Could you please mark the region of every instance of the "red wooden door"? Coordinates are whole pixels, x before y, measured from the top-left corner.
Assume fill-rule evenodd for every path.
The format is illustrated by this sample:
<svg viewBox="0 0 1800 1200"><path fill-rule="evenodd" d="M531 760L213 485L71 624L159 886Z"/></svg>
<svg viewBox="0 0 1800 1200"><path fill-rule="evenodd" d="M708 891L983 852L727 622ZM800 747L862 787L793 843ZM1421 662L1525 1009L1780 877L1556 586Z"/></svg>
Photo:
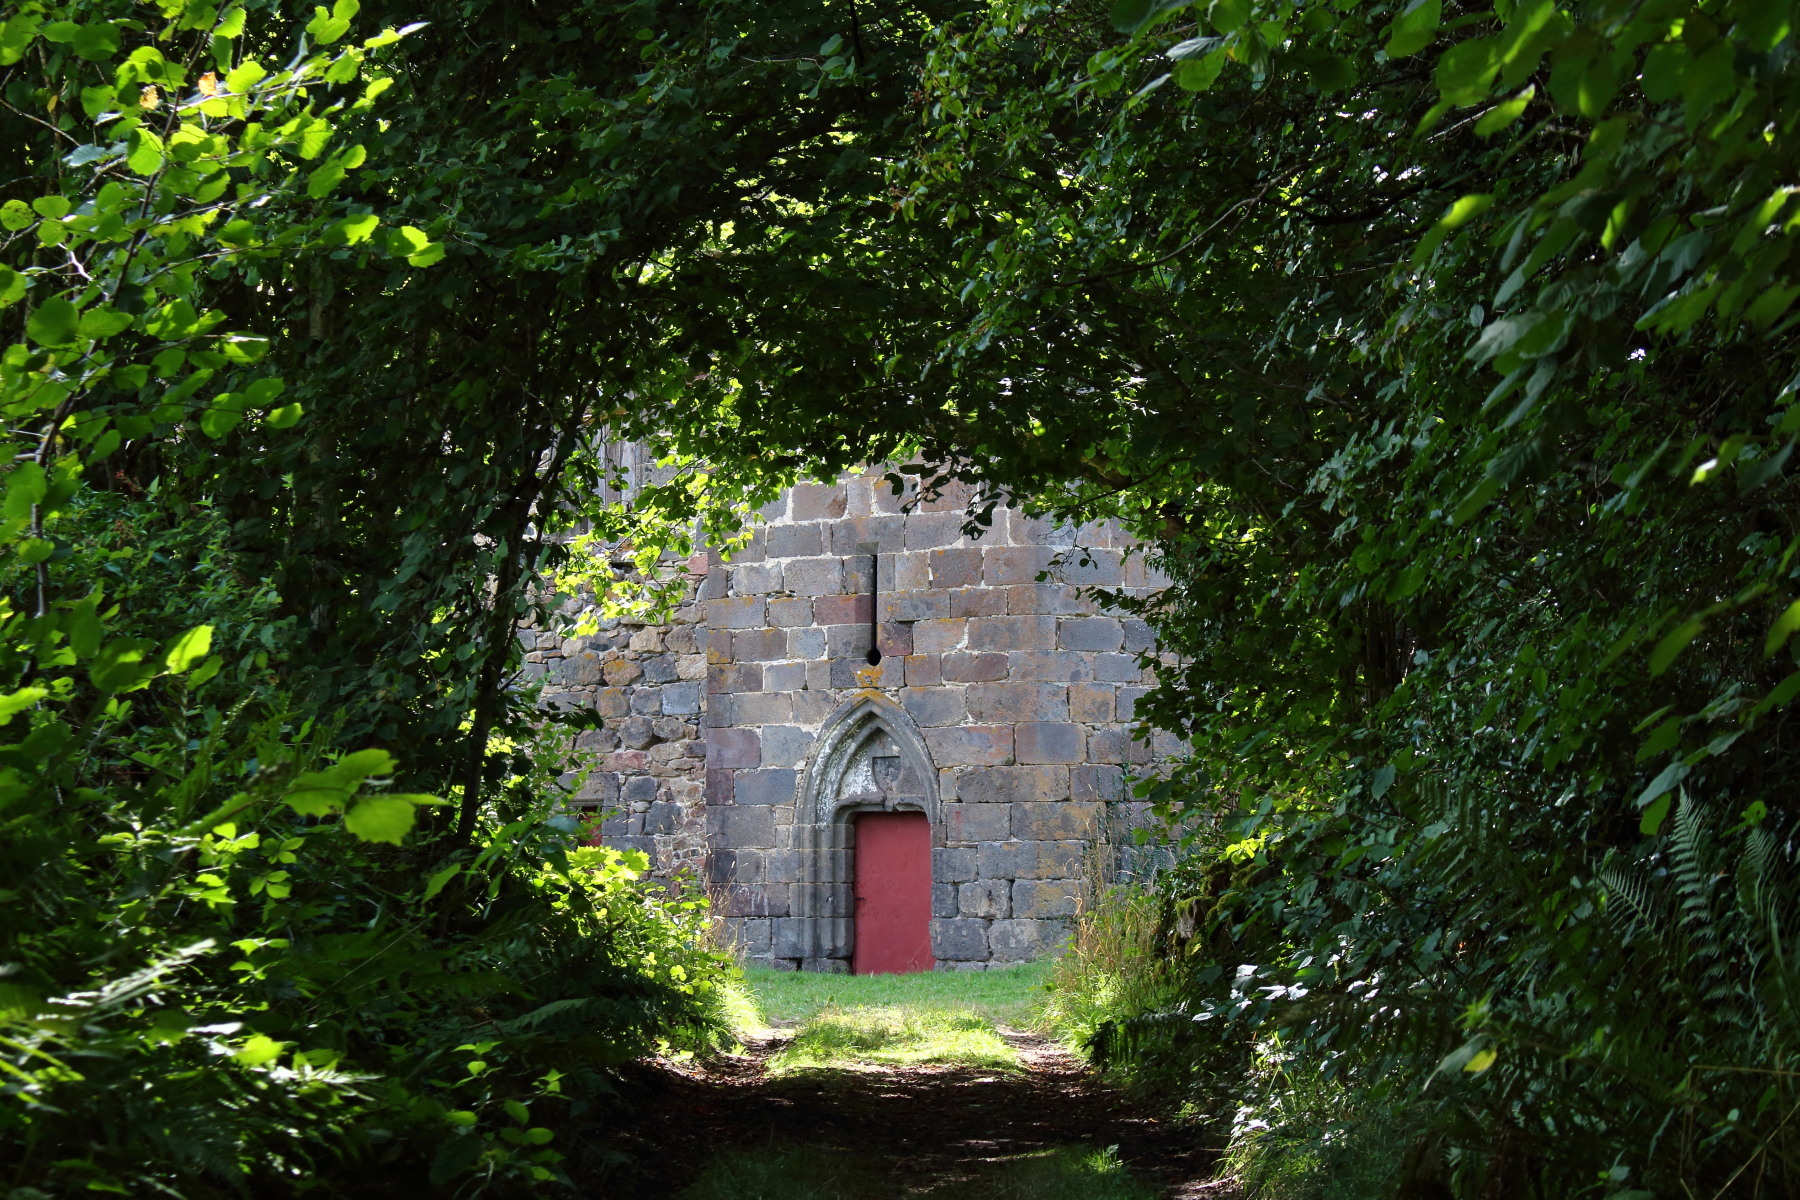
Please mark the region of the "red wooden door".
<svg viewBox="0 0 1800 1200"><path fill-rule="evenodd" d="M931 893L931 851L929 823L922 812L864 813L856 817L854 864L855 921L853 968L855 974L898 973L931 970L935 965L930 946Z"/></svg>

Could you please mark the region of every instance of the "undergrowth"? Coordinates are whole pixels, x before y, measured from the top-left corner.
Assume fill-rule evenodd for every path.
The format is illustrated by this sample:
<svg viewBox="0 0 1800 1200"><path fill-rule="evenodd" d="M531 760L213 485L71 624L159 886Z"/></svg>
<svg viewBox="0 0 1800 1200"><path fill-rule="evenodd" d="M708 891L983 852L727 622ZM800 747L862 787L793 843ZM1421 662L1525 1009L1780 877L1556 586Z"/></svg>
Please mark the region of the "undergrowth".
<svg viewBox="0 0 1800 1200"><path fill-rule="evenodd" d="M896 1006L827 1008L806 1021L770 1063L771 1072L847 1069L862 1065L897 1067L952 1064L999 1070L1017 1069L1017 1054L997 1032L992 1020L974 1011Z"/></svg>

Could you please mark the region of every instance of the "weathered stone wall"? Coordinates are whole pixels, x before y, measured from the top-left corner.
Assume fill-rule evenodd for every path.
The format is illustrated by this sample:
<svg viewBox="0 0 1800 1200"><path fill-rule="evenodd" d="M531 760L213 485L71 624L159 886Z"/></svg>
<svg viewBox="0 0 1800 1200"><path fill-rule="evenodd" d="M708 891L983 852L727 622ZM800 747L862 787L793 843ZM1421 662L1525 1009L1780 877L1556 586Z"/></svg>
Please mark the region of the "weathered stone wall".
<svg viewBox="0 0 1800 1200"><path fill-rule="evenodd" d="M677 608L669 625L649 625L602 618L596 635L571 637L528 629L521 631L527 680L543 680L546 706L596 709L605 727L580 733L575 744L589 772L573 799L577 808L608 814L602 833L608 843L645 850L657 874L670 878L684 869L698 877L704 874L706 846L703 788L705 745L702 735L706 679L701 605L691 599ZM563 616L572 622L583 614L581 601L566 601Z"/></svg>
<svg viewBox="0 0 1800 1200"><path fill-rule="evenodd" d="M873 693L898 706L922 736L936 769L933 949L940 963L962 968L1024 960L1052 950L1064 934L1098 843L1142 817L1124 790L1125 773L1175 749L1132 740L1133 706L1152 680L1138 659L1154 647L1143 623L1098 612L1079 588L1098 585L1136 592L1155 586L1119 531L1106 525L1072 531L1004 509L981 540L962 536L964 497L949 495L903 515L899 499L873 474L834 485L802 485L766 514L769 523L747 552L709 573L704 589L708 660L706 808L711 880L743 950L752 959L816 969L840 969L844 945L813 962L795 890L805 887L796 794L822 723L856 697ZM869 543L880 556L880 666L869 667Z"/></svg>
<svg viewBox="0 0 1800 1200"><path fill-rule="evenodd" d="M1061 942L1090 872L1114 867L1144 807L1128 797L1127 780L1179 748L1133 740L1134 706L1151 682L1152 637L1142 622L1099 611L1080 589L1101 586L1139 595L1158 586L1121 532L1105 524L1071 530L1003 508L981 539L963 537L965 496L950 494L908 511L875 472L831 484L803 484L763 513L767 523L728 564L714 558L669 626L605 622L597 636L573 639L525 630L528 675L546 680L546 704L593 706L605 724L577 741L592 770L575 801L606 813L604 840L646 851L660 875L691 871L706 883L724 923L749 960L816 970L846 970L852 934L846 914L850 820L872 807L915 808L931 816L933 843L933 953L942 966L971 969L1038 958ZM892 796L849 790L857 754L895 753L905 747L906 783ZM871 546L879 559L879 665L869 665Z"/></svg>

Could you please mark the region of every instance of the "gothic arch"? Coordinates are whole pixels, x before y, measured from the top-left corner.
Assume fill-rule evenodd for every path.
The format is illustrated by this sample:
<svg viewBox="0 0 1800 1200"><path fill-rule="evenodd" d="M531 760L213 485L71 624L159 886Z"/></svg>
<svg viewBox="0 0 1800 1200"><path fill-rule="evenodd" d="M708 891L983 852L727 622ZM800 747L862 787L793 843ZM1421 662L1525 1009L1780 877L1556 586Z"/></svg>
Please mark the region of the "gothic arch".
<svg viewBox="0 0 1800 1200"><path fill-rule="evenodd" d="M878 694L864 694L842 705L823 725L799 786L795 818L799 874L794 915L800 920L800 953L809 968L824 967L829 959L848 959L853 946L852 851L850 828L854 813L870 811L919 811L925 814L938 841L937 772L918 727L904 710Z"/></svg>

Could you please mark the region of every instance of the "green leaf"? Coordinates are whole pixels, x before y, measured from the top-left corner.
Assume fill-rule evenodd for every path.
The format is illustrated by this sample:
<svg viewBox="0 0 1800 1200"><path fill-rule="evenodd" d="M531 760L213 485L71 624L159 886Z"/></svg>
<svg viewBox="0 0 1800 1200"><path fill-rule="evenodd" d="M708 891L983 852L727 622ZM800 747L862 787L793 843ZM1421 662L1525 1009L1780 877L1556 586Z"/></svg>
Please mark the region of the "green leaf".
<svg viewBox="0 0 1800 1200"><path fill-rule="evenodd" d="M337 229L347 244L356 244L369 240L379 226L379 218L372 213L343 218L337 224Z"/></svg>
<svg viewBox="0 0 1800 1200"><path fill-rule="evenodd" d="M1359 78L1355 67L1349 58L1341 55L1329 55L1308 64L1307 69L1309 78L1315 88L1326 93L1345 90L1354 86Z"/></svg>
<svg viewBox="0 0 1800 1200"><path fill-rule="evenodd" d="M1800 600L1796 600L1776 620L1771 627L1766 638L1764 652L1765 657L1771 656L1779 650L1800 627Z"/></svg>
<svg viewBox="0 0 1800 1200"><path fill-rule="evenodd" d="M271 409L264 421L268 428L285 429L297 424L303 415L302 405L296 402Z"/></svg>
<svg viewBox="0 0 1800 1200"><path fill-rule="evenodd" d="M1690 770L1686 764L1678 761L1669 765L1650 782L1634 803L1641 809L1674 788L1686 777Z"/></svg>
<svg viewBox="0 0 1800 1200"><path fill-rule="evenodd" d="M1659 676L1665 672L1684 648L1697 636L1704 626L1704 621L1699 618L1693 618L1681 624L1664 636L1651 653L1649 661L1649 672L1651 676Z"/></svg>
<svg viewBox="0 0 1800 1200"><path fill-rule="evenodd" d="M1490 137L1515 123L1522 114L1535 94L1535 86L1530 86L1509 99L1497 105L1477 121L1473 131L1480 137Z"/></svg>
<svg viewBox="0 0 1800 1200"><path fill-rule="evenodd" d="M370 777L391 775L397 768L397 762L390 752L379 749L366 749L346 755L335 765L335 770L351 774L360 779Z"/></svg>
<svg viewBox="0 0 1800 1200"><path fill-rule="evenodd" d="M68 198L59 194L51 194L32 201L31 208L43 217L54 219L59 219L67 215L73 207Z"/></svg>
<svg viewBox="0 0 1800 1200"><path fill-rule="evenodd" d="M0 696L0 727L8 724L14 716L30 708L50 693L46 689L37 687L28 687L7 695Z"/></svg>
<svg viewBox="0 0 1800 1200"><path fill-rule="evenodd" d="M1462 42L1453 46L1439 57L1435 73L1436 82L1444 100L1458 106L1473 105L1484 99L1500 65L1497 60L1498 40L1492 36Z"/></svg>
<svg viewBox="0 0 1800 1200"><path fill-rule="evenodd" d="M127 164L136 174L148 176L155 174L164 163L163 144L156 134L140 126L131 131L128 139Z"/></svg>
<svg viewBox="0 0 1800 1200"><path fill-rule="evenodd" d="M1247 25L1252 13L1252 0L1212 0L1208 13L1208 19L1213 28L1224 35L1234 32Z"/></svg>
<svg viewBox="0 0 1800 1200"><path fill-rule="evenodd" d="M248 1039L233 1055L234 1059L245 1066L253 1068L265 1066L279 1058L283 1052L287 1043L277 1041L261 1034L257 1034Z"/></svg>
<svg viewBox="0 0 1800 1200"><path fill-rule="evenodd" d="M20 13L0 23L0 65L8 65L18 62L37 35L42 23L42 17L34 13Z"/></svg>
<svg viewBox="0 0 1800 1200"><path fill-rule="evenodd" d="M362 841L381 842L399 845L414 826L418 805L413 796L399 795L376 795L361 797L344 817L345 827Z"/></svg>
<svg viewBox="0 0 1800 1200"><path fill-rule="evenodd" d="M1177 85L1185 90L1197 92L1209 89L1220 73L1228 57L1224 49L1218 49L1201 57L1183 59L1176 64L1173 73Z"/></svg>
<svg viewBox="0 0 1800 1200"><path fill-rule="evenodd" d="M1656 836L1668 815L1673 796L1666 792L1652 802L1645 811L1640 821L1640 832L1649 836Z"/></svg>
<svg viewBox="0 0 1800 1200"><path fill-rule="evenodd" d="M209 625L200 625L184 633L165 654L165 668L171 674L183 674L205 658L211 651L213 627Z"/></svg>
<svg viewBox="0 0 1800 1200"><path fill-rule="evenodd" d="M1434 40L1441 21L1441 0L1414 0L1394 18L1385 52L1390 59L1409 56L1425 48Z"/></svg>
<svg viewBox="0 0 1800 1200"><path fill-rule="evenodd" d="M437 896L452 879L461 872L462 868L461 864L454 864L435 873L429 878L423 893L423 899L429 900Z"/></svg>
<svg viewBox="0 0 1800 1200"><path fill-rule="evenodd" d="M99 341L115 336L130 327L134 319L132 315L106 307L97 307L81 313L77 330L82 338Z"/></svg>
<svg viewBox="0 0 1800 1200"><path fill-rule="evenodd" d="M216 439L222 438L240 423L249 401L247 394L227 392L215 396L208 406L202 411L199 422L201 431L209 437Z"/></svg>
<svg viewBox="0 0 1800 1200"><path fill-rule="evenodd" d="M74 340L77 334L79 314L74 304L65 297L57 296L45 300L35 308L27 322L26 330L29 337L40 345L49 346L63 346Z"/></svg>
<svg viewBox="0 0 1800 1200"><path fill-rule="evenodd" d="M387 237L387 250L393 255L403 257L418 253L430 245L430 239L424 231L414 226L399 226L389 230Z"/></svg>
<svg viewBox="0 0 1800 1200"><path fill-rule="evenodd" d="M118 28L111 23L102 22L83 25L78 28L72 40L72 47L78 56L89 61L98 62L105 61L120 49L120 39Z"/></svg>

